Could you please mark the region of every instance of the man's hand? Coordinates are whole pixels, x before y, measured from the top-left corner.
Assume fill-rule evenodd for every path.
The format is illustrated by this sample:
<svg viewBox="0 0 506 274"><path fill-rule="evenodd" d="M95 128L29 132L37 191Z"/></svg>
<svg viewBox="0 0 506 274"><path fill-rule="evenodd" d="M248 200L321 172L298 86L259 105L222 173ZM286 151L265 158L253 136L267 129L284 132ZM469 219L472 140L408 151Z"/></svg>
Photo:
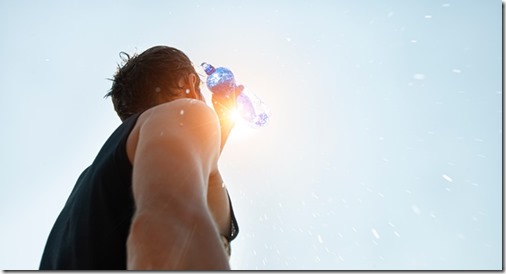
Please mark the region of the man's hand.
<svg viewBox="0 0 506 274"><path fill-rule="evenodd" d="M221 130L221 145L220 152L222 151L225 144L231 131L235 124L234 117L232 117L232 113L237 109L236 98L241 94L244 89L244 85L239 85L230 95L226 96L221 96L214 94L212 96L212 100L213 106L219 118Z"/></svg>

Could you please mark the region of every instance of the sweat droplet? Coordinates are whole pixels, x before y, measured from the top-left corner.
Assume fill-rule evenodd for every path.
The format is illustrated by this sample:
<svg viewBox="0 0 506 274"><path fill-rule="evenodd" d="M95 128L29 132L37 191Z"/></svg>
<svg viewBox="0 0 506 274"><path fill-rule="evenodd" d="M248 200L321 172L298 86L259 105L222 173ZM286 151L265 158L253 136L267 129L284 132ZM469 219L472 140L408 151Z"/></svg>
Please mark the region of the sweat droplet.
<svg viewBox="0 0 506 274"><path fill-rule="evenodd" d="M181 122L180 124L179 122L179 126L183 127L181 126L185 125Z"/></svg>
<svg viewBox="0 0 506 274"><path fill-rule="evenodd" d="M184 110L180 110L180 115L184 115Z"/></svg>
<svg viewBox="0 0 506 274"><path fill-rule="evenodd" d="M186 94L190 94L190 90L188 89L186 89L185 92Z"/></svg>

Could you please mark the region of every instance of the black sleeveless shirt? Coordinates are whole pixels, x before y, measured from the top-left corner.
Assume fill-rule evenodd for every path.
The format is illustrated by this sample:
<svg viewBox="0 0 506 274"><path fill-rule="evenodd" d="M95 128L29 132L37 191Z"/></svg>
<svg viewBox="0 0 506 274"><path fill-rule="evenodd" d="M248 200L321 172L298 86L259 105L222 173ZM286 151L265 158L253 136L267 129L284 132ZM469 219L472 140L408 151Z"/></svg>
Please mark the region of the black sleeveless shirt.
<svg viewBox="0 0 506 274"><path fill-rule="evenodd" d="M103 146L92 164L81 173L63 209L57 219L50 233L45 247L40 266L41 270L71 269L94 270L119 270L126 269L127 257L126 243L135 207L132 191L132 166L127 156L126 149L126 142L140 114L136 114L128 118L116 129ZM229 198L231 213L231 234L226 237L229 242L237 237L238 227Z"/></svg>

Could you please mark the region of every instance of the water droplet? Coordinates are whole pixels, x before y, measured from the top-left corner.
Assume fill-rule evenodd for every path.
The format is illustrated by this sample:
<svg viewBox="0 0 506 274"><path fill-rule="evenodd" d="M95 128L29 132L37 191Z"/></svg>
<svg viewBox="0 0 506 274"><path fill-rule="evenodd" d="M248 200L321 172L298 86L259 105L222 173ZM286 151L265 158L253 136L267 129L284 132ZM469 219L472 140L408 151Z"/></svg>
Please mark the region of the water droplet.
<svg viewBox="0 0 506 274"><path fill-rule="evenodd" d="M456 73L460 73L463 72L459 69L453 69L452 72Z"/></svg>
<svg viewBox="0 0 506 274"><path fill-rule="evenodd" d="M431 19L432 17L432 15L425 15L426 20L427 19Z"/></svg>
<svg viewBox="0 0 506 274"><path fill-rule="evenodd" d="M394 234L399 238L400 238L400 234L396 231L394 231Z"/></svg>
<svg viewBox="0 0 506 274"><path fill-rule="evenodd" d="M422 80L426 78L426 77L425 75L420 73L417 73L413 75L413 78L417 80Z"/></svg>
<svg viewBox="0 0 506 274"><path fill-rule="evenodd" d="M419 206L414 205L413 204L411 208L412 210L416 215L420 215L421 214L421 210L417 207Z"/></svg>
<svg viewBox="0 0 506 274"><path fill-rule="evenodd" d="M372 228L371 231L373 235L376 239L379 239L380 237L376 229Z"/></svg>
<svg viewBox="0 0 506 274"><path fill-rule="evenodd" d="M451 183L452 181L453 183L453 179L447 175L445 174L443 174L442 177L447 181Z"/></svg>
<svg viewBox="0 0 506 274"><path fill-rule="evenodd" d="M322 239L321 235L316 236L318 237L318 241L321 243L323 243L323 239Z"/></svg>

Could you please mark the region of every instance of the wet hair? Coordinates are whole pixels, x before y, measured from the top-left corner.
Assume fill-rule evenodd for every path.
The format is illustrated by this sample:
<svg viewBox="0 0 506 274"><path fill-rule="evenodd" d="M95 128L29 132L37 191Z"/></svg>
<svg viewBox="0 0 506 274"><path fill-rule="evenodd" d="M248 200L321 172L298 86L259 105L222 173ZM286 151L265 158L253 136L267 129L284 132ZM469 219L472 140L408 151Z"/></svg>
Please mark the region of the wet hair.
<svg viewBox="0 0 506 274"><path fill-rule="evenodd" d="M200 79L193 65L188 57L181 50L166 46L153 46L140 54L131 56L121 51L120 56L123 60L123 65L118 64L118 68L112 80L112 87L105 97L111 96L115 110L122 121L126 119L132 115L143 111L159 104L170 101L181 97L181 94L185 92L181 86L177 86L181 78L187 81L190 73L194 73L197 78L195 85L195 89L197 92L197 97L203 97L200 93Z"/></svg>

